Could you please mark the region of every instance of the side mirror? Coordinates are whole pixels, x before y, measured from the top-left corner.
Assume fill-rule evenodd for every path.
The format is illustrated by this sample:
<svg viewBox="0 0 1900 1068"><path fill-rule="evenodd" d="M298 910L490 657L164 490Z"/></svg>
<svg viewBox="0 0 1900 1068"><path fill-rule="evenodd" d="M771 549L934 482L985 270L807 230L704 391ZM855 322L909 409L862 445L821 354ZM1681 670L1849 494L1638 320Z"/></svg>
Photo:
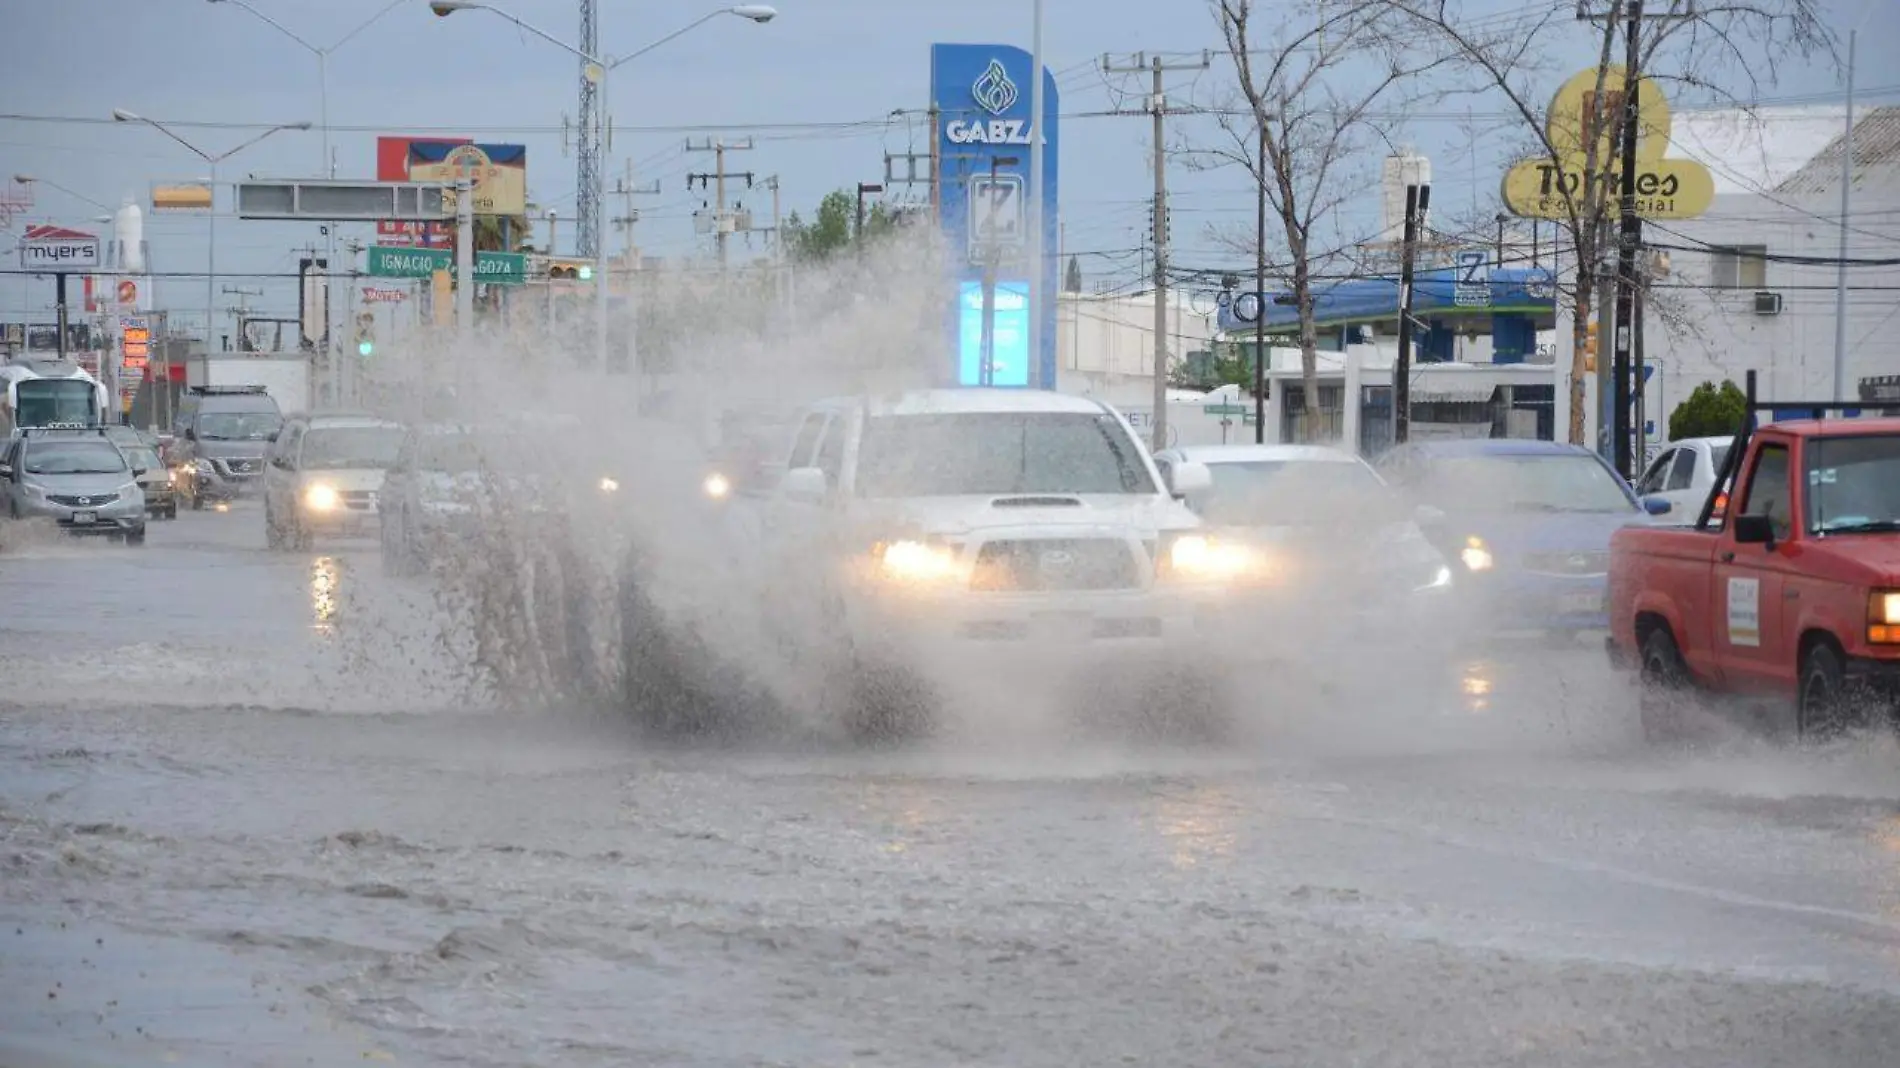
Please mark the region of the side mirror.
<svg viewBox="0 0 1900 1068"><path fill-rule="evenodd" d="M194 428L187 427L184 431L183 435L186 440L196 442L198 438Z"/></svg>
<svg viewBox="0 0 1900 1068"><path fill-rule="evenodd" d="M8 464L0 464L0 478L12 478L14 473L12 466Z"/></svg>
<svg viewBox="0 0 1900 1068"><path fill-rule="evenodd" d="M1740 544L1761 544L1773 547L1774 539L1773 523L1770 516L1761 514L1746 514L1733 517L1732 528L1735 541Z"/></svg>
<svg viewBox="0 0 1900 1068"><path fill-rule="evenodd" d="M1212 487L1213 481L1211 471L1206 464L1193 461L1181 461L1173 465L1170 481L1170 489L1175 498L1184 498L1192 494L1205 492Z"/></svg>
<svg viewBox="0 0 1900 1068"><path fill-rule="evenodd" d="M273 443L277 441L281 432L273 429L267 436L266 440Z"/></svg>
<svg viewBox="0 0 1900 1068"><path fill-rule="evenodd" d="M1447 519L1445 511L1428 504L1419 504L1414 508L1413 513L1414 523L1423 528L1430 528L1442 525Z"/></svg>
<svg viewBox="0 0 1900 1068"><path fill-rule="evenodd" d="M782 485L783 493L788 499L809 503L820 503L825 499L829 486L827 477L821 469L809 467L790 469L785 475Z"/></svg>
<svg viewBox="0 0 1900 1068"><path fill-rule="evenodd" d="M1648 515L1657 516L1668 514L1673 511L1673 504L1666 499L1655 496L1648 496L1641 499L1643 509Z"/></svg>
<svg viewBox="0 0 1900 1068"><path fill-rule="evenodd" d="M134 466L131 470L132 475L135 480L144 476L149 473L149 469L144 467L138 467Z"/></svg>

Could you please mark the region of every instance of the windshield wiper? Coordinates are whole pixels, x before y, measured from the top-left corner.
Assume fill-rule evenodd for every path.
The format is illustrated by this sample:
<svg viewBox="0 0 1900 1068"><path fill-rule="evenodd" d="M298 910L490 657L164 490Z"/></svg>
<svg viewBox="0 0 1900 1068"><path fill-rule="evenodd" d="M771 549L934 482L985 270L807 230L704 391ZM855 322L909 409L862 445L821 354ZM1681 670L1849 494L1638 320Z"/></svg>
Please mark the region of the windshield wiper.
<svg viewBox="0 0 1900 1068"><path fill-rule="evenodd" d="M1856 522L1824 525L1817 531L1822 534L1900 532L1900 519L1881 519Z"/></svg>

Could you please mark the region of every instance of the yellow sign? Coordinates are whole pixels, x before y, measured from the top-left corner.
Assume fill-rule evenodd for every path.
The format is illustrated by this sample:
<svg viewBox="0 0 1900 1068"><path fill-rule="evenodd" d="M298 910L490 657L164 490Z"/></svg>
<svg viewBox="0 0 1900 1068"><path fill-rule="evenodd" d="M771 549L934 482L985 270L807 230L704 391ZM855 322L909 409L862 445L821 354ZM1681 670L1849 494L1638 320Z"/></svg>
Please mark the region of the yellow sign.
<svg viewBox="0 0 1900 1068"><path fill-rule="evenodd" d="M452 216L456 213L455 182L465 175L472 181L473 201L472 214L479 216L517 216L525 214L527 197L525 167L497 165L478 145L457 145L439 163L409 163L409 179L418 182L440 182L447 186L442 201L445 215Z"/></svg>
<svg viewBox="0 0 1900 1068"><path fill-rule="evenodd" d="M1624 70L1615 65L1583 71L1564 84L1553 98L1545 129L1557 158L1534 158L1517 162L1504 177L1500 191L1508 209L1520 216L1563 219L1580 210L1589 149L1594 143L1596 172L1608 184L1604 192L1605 214L1619 216L1622 167L1615 140L1624 106ZM1685 219L1700 216L1713 204L1714 186L1709 170L1697 161L1664 156L1669 144L1670 110L1660 87L1647 77L1638 79L1636 213L1647 218Z"/></svg>

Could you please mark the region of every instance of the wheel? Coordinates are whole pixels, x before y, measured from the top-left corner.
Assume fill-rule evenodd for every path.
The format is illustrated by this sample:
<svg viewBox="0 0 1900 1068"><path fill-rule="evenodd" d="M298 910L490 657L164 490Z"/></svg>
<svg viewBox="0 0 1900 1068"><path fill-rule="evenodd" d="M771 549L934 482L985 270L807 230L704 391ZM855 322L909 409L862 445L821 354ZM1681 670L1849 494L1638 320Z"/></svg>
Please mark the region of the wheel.
<svg viewBox="0 0 1900 1068"><path fill-rule="evenodd" d="M381 530L382 536L383 567L387 573L399 577L411 576L420 572L418 555L410 542L410 523L404 518L396 524L393 536L388 520L384 520Z"/></svg>
<svg viewBox="0 0 1900 1068"><path fill-rule="evenodd" d="M125 539L126 544L134 546L143 546L146 541L146 527L142 525L125 533Z"/></svg>
<svg viewBox="0 0 1900 1068"><path fill-rule="evenodd" d="M178 515L177 503L174 501L167 505L164 511L163 518L170 520L176 520Z"/></svg>
<svg viewBox="0 0 1900 1068"><path fill-rule="evenodd" d="M267 548L273 551L278 551L285 548L285 539L273 511L267 503L264 512L264 525Z"/></svg>
<svg viewBox="0 0 1900 1068"><path fill-rule="evenodd" d="M1803 658L1799 669L1796 719L1798 732L1802 739L1825 740L1838 736L1850 726L1852 718L1844 676L1844 664L1840 653L1828 641L1819 641L1812 645Z"/></svg>
<svg viewBox="0 0 1900 1068"><path fill-rule="evenodd" d="M845 727L855 744L877 747L899 744L929 735L934 725L937 696L924 678L909 668L866 660L853 654L845 712Z"/></svg>
<svg viewBox="0 0 1900 1068"><path fill-rule="evenodd" d="M204 498L194 480L189 496L190 508L194 511L201 511L204 507Z"/></svg>
<svg viewBox="0 0 1900 1068"><path fill-rule="evenodd" d="M1684 715L1692 687L1692 681L1673 635L1667 627L1659 625L1648 630L1641 643L1639 677L1639 711L1645 739L1652 743L1665 743L1678 740L1685 734Z"/></svg>

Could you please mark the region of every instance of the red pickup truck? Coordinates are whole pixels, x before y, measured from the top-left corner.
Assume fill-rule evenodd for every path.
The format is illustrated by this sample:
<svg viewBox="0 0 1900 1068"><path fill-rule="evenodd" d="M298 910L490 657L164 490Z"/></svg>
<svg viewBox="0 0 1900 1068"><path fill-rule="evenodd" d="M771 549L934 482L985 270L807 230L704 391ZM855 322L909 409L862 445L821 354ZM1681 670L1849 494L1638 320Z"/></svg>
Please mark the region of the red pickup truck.
<svg viewBox="0 0 1900 1068"><path fill-rule="evenodd" d="M1692 527L1631 526L1611 537L1608 650L1613 664L1639 674L1644 732L1656 741L1679 735L1687 690L1769 700L1777 720L1810 737L1887 720L1900 729L1900 417L1900 404L1859 405L1887 413L1885 417L1828 418L1854 405L1834 403L1757 403L1749 373L1749 413L1721 475ZM1809 416L1754 427L1756 413L1790 410ZM1736 485L1723 511L1714 506L1721 486Z"/></svg>

